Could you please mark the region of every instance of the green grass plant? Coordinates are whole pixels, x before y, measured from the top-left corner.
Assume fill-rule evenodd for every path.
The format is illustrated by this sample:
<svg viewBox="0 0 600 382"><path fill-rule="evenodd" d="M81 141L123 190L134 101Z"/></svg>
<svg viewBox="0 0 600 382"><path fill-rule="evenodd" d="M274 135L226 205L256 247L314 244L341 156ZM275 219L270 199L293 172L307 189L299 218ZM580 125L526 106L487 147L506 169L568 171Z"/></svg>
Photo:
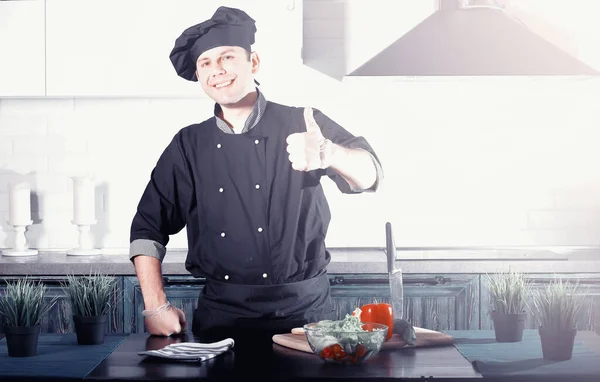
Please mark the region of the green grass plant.
<svg viewBox="0 0 600 382"><path fill-rule="evenodd" d="M50 299L46 296L47 290L46 285L39 281L35 281L26 277L17 279L13 281L7 281L5 291L0 297L0 318L3 326L14 327L27 327L40 325L43 317L54 305L57 301L57 297Z"/></svg>
<svg viewBox="0 0 600 382"><path fill-rule="evenodd" d="M560 278L555 278L544 288L536 292L533 299L539 325L549 330L556 331L570 330L576 327L578 316L584 303L584 299L586 292L578 283Z"/></svg>
<svg viewBox="0 0 600 382"><path fill-rule="evenodd" d="M510 271L506 272L499 272L488 276L489 278L489 291L491 310L498 313L509 314L517 314L525 312L527 307L527 299L530 294L531 289L531 285L527 278L521 273Z"/></svg>
<svg viewBox="0 0 600 382"><path fill-rule="evenodd" d="M107 315L112 305L111 302L115 297L115 293L116 279L112 276L101 274L91 274L89 275L67 275L67 281L63 285L63 289L69 300L73 315L80 316L100 316Z"/></svg>

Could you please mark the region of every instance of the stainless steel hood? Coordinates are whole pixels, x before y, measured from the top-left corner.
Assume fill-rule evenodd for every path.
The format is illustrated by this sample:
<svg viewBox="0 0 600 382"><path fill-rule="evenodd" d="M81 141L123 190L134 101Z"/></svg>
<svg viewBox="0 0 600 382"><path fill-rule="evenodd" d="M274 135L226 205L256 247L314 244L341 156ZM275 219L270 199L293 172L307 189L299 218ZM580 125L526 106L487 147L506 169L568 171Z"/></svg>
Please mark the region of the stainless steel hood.
<svg viewBox="0 0 600 382"><path fill-rule="evenodd" d="M374 57L348 75L352 77L371 76L502 76L599 75L600 72L574 57L534 32L516 18L512 17L501 8L485 7L462 7L438 10Z"/></svg>

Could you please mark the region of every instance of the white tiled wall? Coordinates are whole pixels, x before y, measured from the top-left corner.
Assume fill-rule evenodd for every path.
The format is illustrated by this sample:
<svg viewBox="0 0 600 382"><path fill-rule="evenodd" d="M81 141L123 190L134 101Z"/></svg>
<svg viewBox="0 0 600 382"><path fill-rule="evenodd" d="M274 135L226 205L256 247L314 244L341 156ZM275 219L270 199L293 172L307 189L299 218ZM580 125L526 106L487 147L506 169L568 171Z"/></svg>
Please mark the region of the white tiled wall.
<svg viewBox="0 0 600 382"><path fill-rule="evenodd" d="M277 102L316 106L356 135L364 135L380 154L387 179L379 194L340 195L330 181L324 181L333 215L328 242L329 246L384 246L384 222L393 221L398 246L496 245L600 245L600 101L600 81L540 80L522 79L401 81L385 84L365 80L343 81L336 80L360 60L359 50L348 48L348 31L344 21L358 10L347 9L355 0L313 0L304 2L304 49L305 69L290 74L282 67L280 76L292 85L288 90L280 84L262 83L266 96ZM97 186L96 208L98 223L93 229L97 247L126 248L132 216L156 160L173 135L183 126L206 119L212 113L213 103L200 95L196 98L177 99L135 98L113 99L84 98L68 99L0 99L0 248L12 245L12 236L7 225L7 183L24 176L33 184L34 225L28 231L30 246L45 249L66 249L77 244L76 228L70 224L72 210L70 176L86 173L94 174ZM187 246L184 233L175 236L169 246L174 248ZM417 12L426 13L423 5Z"/></svg>

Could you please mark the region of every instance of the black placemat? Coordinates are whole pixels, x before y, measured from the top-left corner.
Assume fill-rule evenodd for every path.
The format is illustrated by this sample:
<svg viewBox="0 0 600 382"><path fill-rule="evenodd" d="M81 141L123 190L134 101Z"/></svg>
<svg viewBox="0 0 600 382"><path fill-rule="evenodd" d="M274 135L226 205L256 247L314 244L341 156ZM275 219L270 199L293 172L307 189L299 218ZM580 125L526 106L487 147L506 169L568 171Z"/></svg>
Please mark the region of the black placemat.
<svg viewBox="0 0 600 382"><path fill-rule="evenodd" d="M6 338L0 339L0 376L36 377L40 376L66 378L83 378L117 347L127 336L127 334L107 334L103 344L95 345L78 345L76 335L70 334L41 334L39 338L37 355L32 357L9 357Z"/></svg>
<svg viewBox="0 0 600 382"><path fill-rule="evenodd" d="M454 337L454 345L461 354L485 377L509 375L586 376L600 376L600 355L586 347L581 341L575 340L572 359L565 361L551 361L543 359L540 337L537 330L524 330L523 341L511 343L504 343L496 342L493 330L476 330L472 331L443 331Z"/></svg>

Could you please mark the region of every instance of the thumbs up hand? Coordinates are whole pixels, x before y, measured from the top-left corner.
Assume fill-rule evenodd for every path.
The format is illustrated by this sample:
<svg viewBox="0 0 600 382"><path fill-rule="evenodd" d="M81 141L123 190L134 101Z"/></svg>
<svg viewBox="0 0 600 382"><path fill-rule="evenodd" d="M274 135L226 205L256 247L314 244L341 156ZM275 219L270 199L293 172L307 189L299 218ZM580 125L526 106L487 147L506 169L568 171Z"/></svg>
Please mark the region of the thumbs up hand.
<svg viewBox="0 0 600 382"><path fill-rule="evenodd" d="M291 164L293 169L300 171L309 171L317 169L325 168L323 153L323 149L326 144L330 142L323 135L321 129L314 118L312 108L306 107L304 110L304 119L307 131L300 133L294 133L288 136L286 140L288 145L287 150Z"/></svg>

